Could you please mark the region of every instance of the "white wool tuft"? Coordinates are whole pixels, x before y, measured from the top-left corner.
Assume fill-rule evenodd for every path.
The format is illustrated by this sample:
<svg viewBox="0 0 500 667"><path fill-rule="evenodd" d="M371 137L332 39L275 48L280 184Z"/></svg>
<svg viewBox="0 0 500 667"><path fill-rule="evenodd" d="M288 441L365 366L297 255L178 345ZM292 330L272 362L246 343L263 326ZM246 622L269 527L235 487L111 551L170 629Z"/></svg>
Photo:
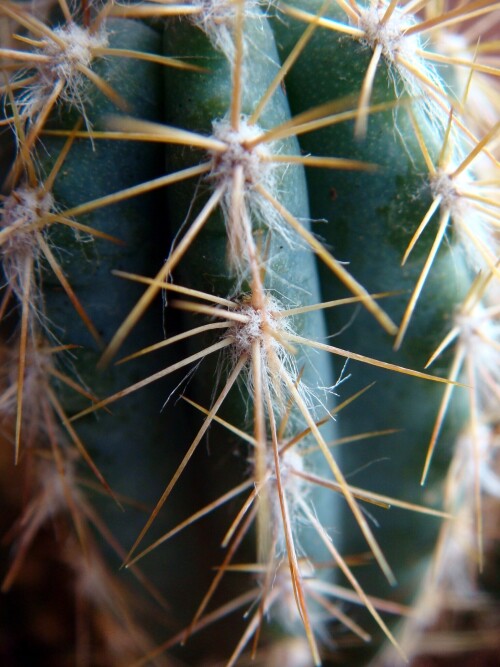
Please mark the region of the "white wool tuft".
<svg viewBox="0 0 500 667"><path fill-rule="evenodd" d="M51 96L56 86L62 84L59 100L71 106L76 107L84 116L84 95L87 78L82 69L89 68L94 58L94 49L107 47L108 41L105 31L101 30L94 34L76 24L72 23L58 27L53 30L53 38L47 36L35 50L34 54L42 56L46 59L36 62L36 73L33 83L25 87L24 92L16 99L21 117L33 120L41 112Z"/></svg>
<svg viewBox="0 0 500 667"><path fill-rule="evenodd" d="M54 201L52 195L41 188L33 188L26 186L21 186L6 197L0 215L0 238L2 237L0 249L5 276L15 295L22 301L25 281L24 276L27 261L32 260L34 265L38 264L40 253L36 237L36 232L41 231L43 224L39 222L43 217L50 213L54 205Z"/></svg>
<svg viewBox="0 0 500 667"><path fill-rule="evenodd" d="M214 182L214 189L218 187L223 191L222 207L228 235L228 261L240 276L246 277L251 260L251 250L248 237L248 230L260 227L278 234L291 246L297 241L296 236L272 204L256 190L254 186L259 185L275 197L279 198L280 177L283 172L283 166L269 161L275 149L275 142L259 143L255 146L250 145L252 141L263 134L263 130L258 126L249 124L246 116L242 116L237 130L233 128L229 120L225 118L213 122L213 137L227 144L227 148L224 152L216 151L211 152L212 167L208 178ZM239 172L241 176L242 191L235 197L235 183Z"/></svg>

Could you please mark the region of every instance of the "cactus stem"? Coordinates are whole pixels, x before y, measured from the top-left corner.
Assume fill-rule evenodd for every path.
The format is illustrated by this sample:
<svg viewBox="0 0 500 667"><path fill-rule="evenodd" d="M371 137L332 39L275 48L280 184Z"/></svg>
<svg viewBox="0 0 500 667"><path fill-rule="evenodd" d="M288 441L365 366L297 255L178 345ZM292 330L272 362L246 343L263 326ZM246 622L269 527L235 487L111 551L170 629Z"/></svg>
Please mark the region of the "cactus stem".
<svg viewBox="0 0 500 667"><path fill-rule="evenodd" d="M41 232L44 228L54 209L54 201L49 189L60 170L74 138L74 133L70 135L44 184L20 185L4 198L0 222L0 250L3 260L3 266L9 289L2 306L7 307L7 297L11 292L17 297L21 310L21 325L20 323L18 378L17 382L18 406L16 418L15 451L15 462L19 461L23 417L24 385L28 340L36 330L35 320L41 320L47 330L49 325L45 320L40 289L35 283L35 274L40 271L42 256L49 264L76 311L95 340L101 342L99 334L68 281L48 243ZM21 154L23 155L25 144L23 140ZM27 164L32 165L31 156ZM68 219L65 224L73 225ZM33 172L29 168L28 175ZM33 353L37 350L36 344Z"/></svg>
<svg viewBox="0 0 500 667"><path fill-rule="evenodd" d="M202 164L160 177L151 181L134 186L126 189L71 208L63 212L65 216L75 216L85 214L100 208L126 200L136 196L170 184L179 182L207 172L209 168L206 164ZM47 216L49 222L55 216Z"/></svg>
<svg viewBox="0 0 500 667"><path fill-rule="evenodd" d="M68 418L64 411L63 407L54 392L47 386L47 391L50 403L59 417L71 440L82 457L109 495L113 498L120 509L123 509L122 505L106 480L92 459L79 436L69 422Z"/></svg>
<svg viewBox="0 0 500 667"><path fill-rule="evenodd" d="M294 387L293 402L301 395L302 386L297 387L296 382L292 380L283 360L273 358L277 355L271 344L274 337L272 330L273 313L283 311L264 294L258 295L263 289L259 281L258 257L252 253L257 264L253 272L254 290L252 294L252 302L246 305L244 299L236 312L185 302L172 302L171 306L226 318L234 315L236 328L228 333L237 360L232 374L222 393L210 411L204 411L207 417L201 429L192 444L129 555L126 565L130 564L165 540L165 536L133 559L130 558L168 496L212 420L221 421L216 414L220 404L251 356L253 371L253 379L248 382L254 388L249 390L254 395L253 405L257 405L267 397L267 414L271 424L274 417L269 416L270 406L270 387L274 386L274 392L278 395L282 391L276 387L275 375L288 387ZM292 580L298 597L297 604L303 619L309 624L302 586L291 528L288 504L280 501L282 523L287 543L287 551L290 563ZM259 490L259 508L262 508L262 498L269 479L268 463L263 460L259 470L259 443L265 435L259 428L260 419L257 414L254 419L255 429L254 439L256 450L256 474L254 482ZM224 541L225 546L239 523L238 516ZM254 490L243 509L253 503L257 496ZM198 611L193 623L197 622L199 616L208 602L208 598ZM319 434L317 424L310 418L308 421L309 429L315 428ZM285 473L286 467L281 459L279 475ZM279 456L283 457L289 446L279 449ZM263 315L259 315L259 308L266 310L266 317L264 323ZM221 572L211 589L210 596L222 575ZM301 397L301 406L309 413L309 409ZM195 519L206 513L206 508L195 515ZM268 366L274 372L266 378ZM267 551L264 540L260 549ZM258 297L254 305L255 289ZM309 642L313 642L312 628ZM277 442L278 432L276 428L275 438ZM276 460L273 469L276 476ZM144 282L159 282L145 279ZM315 646L315 642L311 647L311 652ZM278 340L283 335L281 331Z"/></svg>
<svg viewBox="0 0 500 667"><path fill-rule="evenodd" d="M102 348L104 344L100 335L76 295L64 274L49 246L46 242L41 234L37 231L36 236L37 242L43 254L53 271L67 295L74 308L98 345Z"/></svg>
<svg viewBox="0 0 500 667"><path fill-rule="evenodd" d="M244 520L244 513L240 512L233 523L234 531L232 534L232 541L228 548L226 555L222 563L212 581L206 593L197 609L189 627L184 633L182 638L183 644L194 631L200 620L204 611L211 599L224 575L226 568L231 562L244 537L247 533L257 513L257 508L253 506ZM243 509L247 509L248 505L251 505L258 492L258 488L252 492L250 502L246 504ZM236 520L240 522L243 521L238 527Z"/></svg>
<svg viewBox="0 0 500 667"><path fill-rule="evenodd" d="M437 55L421 47L418 37L429 31L465 22L474 17L494 11L496 5L480 0L422 21L417 20L413 2L399 8L395 0L385 1L377 3L369 3L367 7L361 7L355 2L353 6L344 2L338 3L353 25L344 24L330 19L320 19L309 13L280 3L281 10L297 19L316 24L333 31L350 34L356 39L369 45L373 52L360 92L355 130L357 137L363 137L366 132L368 117L366 108L369 103L374 76L381 56L398 71L405 89L413 96L419 106L423 106L432 124L439 126L445 106L456 107L456 103L448 93L430 63L441 62L462 67L498 76L498 67L479 64L463 59ZM454 119L464 132L471 133L459 118ZM395 92L398 96L402 93L394 79ZM428 5L428 0L416 5Z"/></svg>
<svg viewBox="0 0 500 667"><path fill-rule="evenodd" d="M260 608L250 621L234 652L233 657L240 655L244 647L254 635L254 651L257 644L260 624L264 614L268 615L273 607L284 608L279 613L290 613L292 606L296 609L296 603L288 601L294 587L288 571L270 569L272 562L267 566L264 562L253 564L229 564L234 555L235 549L226 558L218 573L202 606L201 613L204 609L224 573L229 571L254 573L268 575L274 572L272 593L268 585L262 584ZM346 616L336 607L330 604L319 591L327 586L326 582L319 581L309 574L310 564L302 564L303 559L298 559L297 564L300 570L304 595L316 602L326 610L332 618L337 618L364 641L368 641L370 637L364 630ZM287 476L282 486L293 501L304 496L304 490L294 490L296 486L288 475L296 476L312 484L322 484L339 492L340 486L330 482L302 472L302 463L297 468L293 461L310 453L310 449L300 450L288 461L283 460L284 451L288 449L288 445L278 445L280 473ZM206 515L228 500L257 482L251 479L234 488L196 513L163 536L131 561L133 563L190 524ZM263 476L242 507L223 541L223 546L227 546L243 516L258 497L262 499L262 489L264 485L269 485L274 478L275 465L270 464L270 470ZM391 503L413 511L418 511L440 517L449 516L445 513L384 497L351 487L353 491L365 501L386 507ZM401 613L401 609L385 601L372 598L363 594L354 600L352 591L347 591L338 586L324 591L328 594L362 603L368 598L373 607L394 613ZM213 419L257 447L257 441L217 416ZM187 400L206 415L210 412L188 399ZM303 433L292 439L295 445L308 434ZM172 639L157 650L164 650L176 640ZM196 624L192 631L199 629L199 613L195 620ZM356 559L342 559L347 564L350 560L356 565ZM215 611L212 617L215 622L219 616Z"/></svg>
<svg viewBox="0 0 500 667"><path fill-rule="evenodd" d="M172 253L167 261L156 275L155 280L148 288L120 326L105 351L99 363L100 368L108 364L135 325L142 316L157 294L159 290L155 283L162 282L170 273L180 260L197 234L222 198L223 194L222 189L217 189L212 195ZM172 183L174 179L181 180L197 173L205 173L209 171L209 165L204 164L164 177ZM180 173L184 175L179 177Z"/></svg>
<svg viewBox="0 0 500 667"><path fill-rule="evenodd" d="M0 7L1 11L41 39L35 40L23 39L33 47L33 52L17 51L13 49L0 49L0 57L10 59L20 71L16 76L24 81L23 92L16 98L21 110L20 116L28 130L25 150L31 149L39 136L53 108L58 104L66 104L77 109L86 125L90 130L90 123L85 111L86 95L86 85L89 81L122 111L128 111L128 106L120 95L100 76L91 68L95 59L101 57L135 58L176 68L194 71L204 71L200 67L171 58L145 52L109 47L107 33L102 25L103 19L109 12L105 7L91 26L80 27L73 19L66 5L63 11L67 23L52 29L14 4L5 1ZM28 78L23 74L27 63L36 73ZM19 88L14 78L14 90ZM7 118L5 122L12 122L14 118Z"/></svg>
<svg viewBox="0 0 500 667"><path fill-rule="evenodd" d="M16 462L33 456L36 489L20 523L18 550L3 585L10 588L39 529L55 515L70 521L72 548L65 548L84 605L91 601L100 613L105 606L134 634L122 595L111 590L92 540L95 527L160 604L167 605L135 568L138 561L188 527L233 504L237 507L222 531L223 558L186 628L154 651L139 639L139 650L149 651L134 667L247 604L246 627L236 636L228 667L245 657L255 658L266 616L275 624L269 636L274 666L279 659L275 632L302 637L300 664L321 665L320 648L325 622L338 619L352 634L357 649L372 636L336 606L336 599L362 604L376 643L383 633L405 662L406 653L379 612L408 613L403 606L367 594L381 574L405 596L413 586L405 545L399 543L399 509L414 512L415 523L429 521L420 544L432 541L436 522L453 513L425 506L408 482L406 459L391 459L406 494L372 484L380 493L349 484L343 469L358 471L371 464L357 460L355 448L332 449L364 440L398 433L394 410L419 422L401 448L420 467L418 444L433 426L426 418L438 391L436 416L421 481L424 485L452 397L464 374L468 392L469 422L460 480L469 506L468 538L482 570L484 560L482 490L500 487L491 458L491 440L500 394L499 307L491 306L500 273L495 236L500 224L495 179L476 180L473 172L483 158L493 164L500 123L476 132L465 127L466 102L474 80L500 73L485 57L427 51L420 36L490 13L499 3L475 0L449 11L423 0L337 0L331 14L346 21L326 19L328 0L313 14L280 3L281 12L308 24L282 66L277 63L276 43L257 0L213 0L102 2L100 11L82 0L76 12L69 0L57 0L66 23L52 29L9 0L0 9L30 34L17 48L0 50L11 80L2 89L19 147L0 218L0 252L7 285L0 307L0 321L13 297L19 310L17 358L9 389L0 397L0 417L17 408L12 430ZM50 363L53 352L70 348L40 339L40 327L58 321L59 296L69 301L96 341L108 330L95 313L96 328L76 295L89 289L86 279L80 287L54 249L49 229L56 224L97 237L120 244L120 240L71 219L171 184L181 184L165 207L175 236L166 261L153 278L117 270L113 274L141 284L139 302L115 299L120 325L99 363L108 364L160 291L168 308L168 338L151 345L151 329L117 365L168 347L164 367L146 370L106 389L102 399ZM75 473L77 456L91 469L93 486L122 506L91 456L95 443L75 430L72 423L182 369L185 375L166 401L196 373L202 404L180 396L202 414L159 490L128 553L117 546L81 491ZM247 445L247 473L189 510L156 540L150 531L174 490L201 454L198 447L214 423L233 434L220 442L234 458L233 435ZM66 171L66 158L76 137L105 141L99 166L118 174L112 154L117 141L174 145L167 158L172 170L196 160L196 165L158 177L153 158L145 182L110 194L105 173L93 201L78 190L79 157ZM171 125L111 116L110 131L92 132L88 85L96 96L94 108L124 107L121 79L131 98L143 97L143 83L114 70L103 77L109 57L146 61L188 71L172 73L163 102L158 96L159 68L153 67L150 118L165 112ZM329 411L330 397L344 380L351 359L358 370L385 370L402 375L401 386L385 385L380 400L337 438L328 432L336 415L370 387L365 387ZM110 15L150 18L156 27L160 16L187 17L193 26L167 21L164 48L174 44L188 61L148 53L160 47L158 29L144 52L108 47L105 18ZM313 108L290 119L284 79L295 107L293 70L302 55L310 60L302 73L314 83L316 75L342 80L342 92L362 81L354 95ZM358 302L369 311L350 341L340 347L330 346L320 311ZM413 289L398 329L378 300L393 294L375 290L393 284L391 260L399 254L403 253L401 279ZM334 251L309 230L306 183L299 167L313 167L307 174L313 205L325 198L328 230ZM258 586L210 613L206 613L230 571L252 579ZM44 136L69 137L42 185L33 146ZM150 235L132 204L128 254L163 242L163 229ZM442 289L431 307L418 301L437 271L447 232L451 250ZM482 268L457 313L450 311L462 290L461 246L473 248L469 260ZM445 378L409 368L429 355L447 322L450 328L425 368L452 347L442 361L453 360ZM90 292L107 291L110 266L124 263L121 253L91 264ZM82 118L71 132L45 130L45 124L62 101ZM399 349L410 323L424 332L404 350L404 366L377 359L393 353L386 345L388 332ZM65 174L76 197L65 211L57 210L51 192ZM455 100L455 83L436 74L442 66L469 74L462 101ZM339 288L350 297L321 302L313 254L331 271L322 284L331 300ZM296 137L327 127L323 144L301 156ZM325 179L345 177L322 169L379 173L345 175L362 203L359 209L348 185L330 187ZM130 409L143 441L150 406ZM175 310L206 318L202 325L177 327ZM414 285L412 260L426 242L430 245ZM326 140L333 125L347 121L337 136L340 158ZM354 157L388 155L390 170ZM192 63L186 46L203 54L212 71ZM115 190L137 182L136 157L129 160L133 180L120 181ZM409 112L417 142L405 136L405 108ZM383 83L392 101L372 105ZM379 513L390 517L377 534L371 525ZM419 379L444 385L418 385L415 395L404 386ZM190 350L170 358L171 345L183 342ZM336 384L332 380L330 359L343 366ZM77 407L68 407L64 390L76 393ZM345 589L330 582L336 570L347 583ZM58 279L43 285L45 264ZM331 47L336 59L331 70L323 57ZM188 572L191 588L200 572L193 564ZM91 307L103 313L107 302L98 298ZM150 29L142 23L131 21L132 32ZM343 334L353 319L329 330ZM72 324L68 318L67 338L77 341ZM380 225L370 234L370 210ZM343 252L344 234L356 248ZM297 26L291 21L287 36L293 41ZM86 349L74 367L93 356ZM346 534L331 534L345 520ZM398 563L393 563L392 542L397 542ZM218 483L204 472L204 486ZM352 263L350 271L332 253ZM356 556L356 540L367 554ZM98 170L92 157L84 167ZM50 140L44 151L52 162ZM459 418L448 434L455 437ZM357 565L370 565L356 576ZM332 41L321 51L323 37Z"/></svg>

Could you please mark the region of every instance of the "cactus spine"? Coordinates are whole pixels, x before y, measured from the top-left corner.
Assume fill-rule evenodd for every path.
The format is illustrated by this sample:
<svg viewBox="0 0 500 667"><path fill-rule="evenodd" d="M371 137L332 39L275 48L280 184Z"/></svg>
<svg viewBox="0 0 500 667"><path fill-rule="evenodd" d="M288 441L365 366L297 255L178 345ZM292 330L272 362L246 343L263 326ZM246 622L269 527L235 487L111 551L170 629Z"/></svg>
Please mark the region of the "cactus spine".
<svg viewBox="0 0 500 667"><path fill-rule="evenodd" d="M377 659L390 665L413 656L415 634L438 609L434 595L448 585L445 561L461 573L467 564L456 543L462 513L475 526L467 536L475 567L484 568L482 497L500 486L491 465L498 406L497 280L498 168L495 152L499 120L494 84L485 88L490 120L477 125L470 119L470 99L482 78L499 75L486 42L470 55L450 54L450 33L457 25L490 16L495 7L488 1L443 8L434 3L320 3L307 0L266 8L255 2L69 4L60 0L43 21L14 1L1 3L2 16L18 25L21 45L0 49L5 66L5 123L17 145L16 156L5 179L0 242L5 287L0 309L6 338L2 414L13 442L16 462L30 468L30 498L16 532L16 549L3 588L12 587L37 532L55 515L67 525L62 559L73 563L74 580L87 609L120 629L120 650L106 631L99 642L109 664L147 664L182 641L187 647L177 655L194 665L212 657L234 665L249 653L289 664L322 664L332 649L345 664L370 661L385 637L392 649ZM116 548L122 560L160 605L180 605L169 640L158 648L143 633L104 566L92 525ZM121 521L107 503L124 504L130 495L155 506L146 520ZM78 477L88 468L108 499L95 510ZM394 620L415 600L419 613L396 638ZM95 664L96 656L76 650L81 664ZM128 554L103 525L114 525ZM111 366L118 351L128 353L119 365ZM368 613L349 613L354 602ZM469 473L457 474L458 459Z"/></svg>

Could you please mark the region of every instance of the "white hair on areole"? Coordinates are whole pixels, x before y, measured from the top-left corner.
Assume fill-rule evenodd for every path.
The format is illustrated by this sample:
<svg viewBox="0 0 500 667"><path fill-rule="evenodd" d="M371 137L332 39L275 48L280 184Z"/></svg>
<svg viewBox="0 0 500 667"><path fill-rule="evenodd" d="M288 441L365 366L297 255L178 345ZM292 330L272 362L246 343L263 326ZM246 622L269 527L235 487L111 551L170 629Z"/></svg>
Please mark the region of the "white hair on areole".
<svg viewBox="0 0 500 667"><path fill-rule="evenodd" d="M42 188L35 188L24 185L11 192L5 199L0 210L0 255L6 280L18 299L22 302L25 289L25 272L27 262L32 261L34 268L38 266L40 258L40 251L36 236L36 232L41 230L40 220L52 211L54 204L53 196ZM30 290L31 295L30 304L36 308L39 300L37 296L38 289L35 284L33 271L32 271Z"/></svg>
<svg viewBox="0 0 500 667"><path fill-rule="evenodd" d="M444 169L437 169L435 174L430 177L431 190L434 197L441 199L440 208L448 212L454 229L468 262L474 271L490 269L495 262L498 246L496 235L496 226L494 220L494 203L493 198L490 206L484 204L478 207L475 201L485 197L485 191L477 181L471 168L466 169L454 175L459 163L455 161ZM491 217L487 214L491 209Z"/></svg>
<svg viewBox="0 0 500 667"><path fill-rule="evenodd" d="M479 302L470 312L458 314L455 319L457 325L460 329L460 344L463 348L476 376L476 385L474 389L478 405L483 415L491 415L496 419L495 413L498 409L498 403L500 395L500 322L498 308L498 304L489 308L485 306L483 302Z"/></svg>
<svg viewBox="0 0 500 667"><path fill-rule="evenodd" d="M273 205L256 190L255 186L259 185L275 197L279 194L280 181L283 173L283 167L269 160L277 146L277 142L259 143L255 146L250 145L252 141L263 134L263 130L256 125L250 125L246 116L242 116L238 129L234 129L227 117L213 121L213 137L227 144L227 148L224 152L216 151L211 152L212 167L208 178L214 182L214 188L219 187L224 192L221 204L227 229L229 262L240 275L245 274L250 263L248 253L248 242L244 226L247 221L252 228L260 227L278 234L291 246L297 241L296 236ZM242 171L242 187L241 200L236 202L234 196L234 187L237 169Z"/></svg>
<svg viewBox="0 0 500 667"><path fill-rule="evenodd" d="M226 335L234 338L234 343L230 348L233 365L244 355L251 357L254 344L258 341L261 350L262 368L261 383L268 387L276 399L276 403L284 410L288 391L276 367L276 362L281 370L295 383L299 375L298 365L293 354L279 342L280 334L292 333L288 318L277 316L282 309L280 303L272 296L266 294L262 308L256 308L252 305L250 295L243 296L240 300L240 307L235 311L249 319L246 323L236 322L228 330ZM249 362L246 373L246 382L249 396L253 395L255 387L252 364ZM305 401L309 392L303 382L299 382L297 387Z"/></svg>
<svg viewBox="0 0 500 667"><path fill-rule="evenodd" d="M434 67L417 52L424 47L418 34L406 34L407 30L420 22L413 13L405 12L404 8L396 7L387 20L382 21L390 4L385 0L379 0L375 3L370 2L368 7L359 7L361 15L357 26L365 32L361 41L373 49L380 44L382 54L389 66L389 71L395 91L398 96L406 93L413 98L416 106L422 108L431 126L437 129L443 128L447 120L446 114L436 100L436 94L443 102L449 92L443 80ZM427 79L428 84L424 83L423 78ZM419 77L413 72L419 72ZM395 75L396 71L401 81Z"/></svg>
<svg viewBox="0 0 500 667"><path fill-rule="evenodd" d="M88 80L82 69L89 68L94 58L94 50L108 46L107 34L103 28L94 33L73 23L56 27L52 31L54 38L46 36L34 50L34 55L43 56L34 65L36 72L33 82L26 86L24 90L16 99L21 117L33 120L41 112L48 101L57 85L62 84L58 100L75 108L85 117L84 105L85 101L85 90ZM25 76L23 71L20 76Z"/></svg>
<svg viewBox="0 0 500 667"><path fill-rule="evenodd" d="M234 32L238 8L236 0L193 0L193 6L199 9L198 13L190 15L190 20L207 35L215 49L219 50L225 55L229 62L233 62L235 53ZM262 13L258 10L263 4L258 0L242 0L243 10L245 18L262 18Z"/></svg>

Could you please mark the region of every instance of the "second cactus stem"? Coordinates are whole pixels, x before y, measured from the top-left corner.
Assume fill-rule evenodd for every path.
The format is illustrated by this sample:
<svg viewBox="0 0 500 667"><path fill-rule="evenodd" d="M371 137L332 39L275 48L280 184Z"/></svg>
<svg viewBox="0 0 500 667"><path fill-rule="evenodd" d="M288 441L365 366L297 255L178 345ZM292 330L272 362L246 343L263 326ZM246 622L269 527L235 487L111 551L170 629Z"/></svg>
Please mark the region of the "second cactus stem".
<svg viewBox="0 0 500 667"><path fill-rule="evenodd" d="M74 643L77 665L209 664L316 665L403 665L423 651L418 638L440 613L455 575L470 592L487 563L483 525L483 496L500 496L494 450L499 413L498 258L498 43L487 38L476 46L476 32L495 15L492 2L420 3L301 0L268 5L250 0L50 3L44 16L8 0L0 3L0 17L12 27L13 41L0 49L6 150L15 143L14 157L5 172L0 220L0 252L3 280L0 309L4 364L0 413L15 464L26 469L26 503L13 535L13 555L2 588L14 588L41 532L54 520L65 526L57 557L69 567L78 602L75 622L92 640ZM136 577L135 606L121 587L131 572ZM484 118L473 112L480 94Z"/></svg>

